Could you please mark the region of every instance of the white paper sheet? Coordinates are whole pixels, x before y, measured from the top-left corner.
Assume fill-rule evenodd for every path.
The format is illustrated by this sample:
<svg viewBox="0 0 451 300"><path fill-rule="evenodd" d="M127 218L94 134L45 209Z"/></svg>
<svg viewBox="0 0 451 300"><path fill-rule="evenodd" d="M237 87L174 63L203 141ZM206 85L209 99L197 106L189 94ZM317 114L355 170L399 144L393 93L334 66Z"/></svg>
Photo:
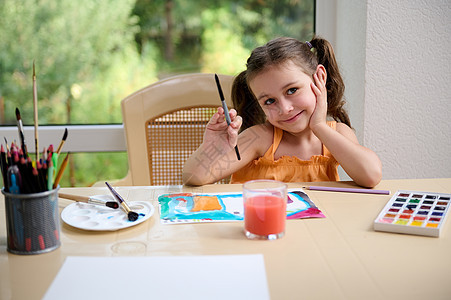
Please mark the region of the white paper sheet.
<svg viewBox="0 0 451 300"><path fill-rule="evenodd" d="M64 263L43 299L47 300L94 299L205 299L270 299L263 257L260 253L254 255L195 256L137 257L67 257Z"/></svg>

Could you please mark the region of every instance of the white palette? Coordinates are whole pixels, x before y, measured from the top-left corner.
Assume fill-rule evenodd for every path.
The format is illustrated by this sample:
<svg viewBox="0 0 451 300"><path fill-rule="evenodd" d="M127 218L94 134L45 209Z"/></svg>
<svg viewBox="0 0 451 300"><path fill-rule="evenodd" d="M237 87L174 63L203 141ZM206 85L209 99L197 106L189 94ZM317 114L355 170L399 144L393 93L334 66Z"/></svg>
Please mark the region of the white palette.
<svg viewBox="0 0 451 300"><path fill-rule="evenodd" d="M69 225L80 229L96 231L113 231L137 225L147 220L153 215L155 210L151 203L142 201L135 201L131 202L127 202L131 210L139 214L138 220L132 222L128 220L127 215L122 209L114 209L104 206L90 204L79 202L75 202L66 207L62 212L61 216L63 221Z"/></svg>

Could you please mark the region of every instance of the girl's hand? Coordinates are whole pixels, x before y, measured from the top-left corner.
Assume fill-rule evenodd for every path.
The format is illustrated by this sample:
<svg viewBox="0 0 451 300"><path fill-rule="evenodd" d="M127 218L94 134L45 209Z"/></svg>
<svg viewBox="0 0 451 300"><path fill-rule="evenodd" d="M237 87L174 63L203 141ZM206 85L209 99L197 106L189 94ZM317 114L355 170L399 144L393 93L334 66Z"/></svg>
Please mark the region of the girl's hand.
<svg viewBox="0 0 451 300"><path fill-rule="evenodd" d="M324 66L319 65L315 74L313 74L313 81L311 85L312 90L316 96L316 106L314 111L310 119L309 126L313 131L316 126L326 124L327 110L327 92L326 85L327 75Z"/></svg>
<svg viewBox="0 0 451 300"><path fill-rule="evenodd" d="M225 117L223 108L219 107L217 112L212 116L206 127L203 143L214 143L222 149L229 150L234 147L237 143L238 132L242 124L242 118L238 116L236 110L233 109L229 110L229 114L231 121L230 127L227 123Z"/></svg>

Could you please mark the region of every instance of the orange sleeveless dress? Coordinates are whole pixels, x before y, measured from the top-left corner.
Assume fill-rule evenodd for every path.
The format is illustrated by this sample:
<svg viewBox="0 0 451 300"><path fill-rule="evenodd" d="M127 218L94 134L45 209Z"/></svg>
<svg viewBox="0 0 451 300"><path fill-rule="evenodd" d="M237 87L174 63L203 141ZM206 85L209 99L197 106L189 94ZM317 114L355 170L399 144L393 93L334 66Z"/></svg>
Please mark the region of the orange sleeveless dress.
<svg viewBox="0 0 451 300"><path fill-rule="evenodd" d="M273 143L269 148L263 157L254 160L244 167L236 172L232 174L230 183L243 183L250 180L261 179L270 179L285 182L304 182L327 181L338 181L339 177L337 168L339 164L331 154L329 150L323 145L323 155L313 155L308 161L302 160L293 156L284 156L274 161L274 155L281 141L284 131L274 126L274 136ZM336 131L336 121L327 121L328 126Z"/></svg>

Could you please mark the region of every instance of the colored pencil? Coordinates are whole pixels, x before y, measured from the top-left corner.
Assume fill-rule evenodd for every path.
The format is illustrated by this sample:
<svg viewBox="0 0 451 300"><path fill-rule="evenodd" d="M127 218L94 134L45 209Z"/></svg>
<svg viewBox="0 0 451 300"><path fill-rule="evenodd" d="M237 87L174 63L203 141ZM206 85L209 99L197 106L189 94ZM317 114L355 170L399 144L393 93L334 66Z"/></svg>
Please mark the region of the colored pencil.
<svg viewBox="0 0 451 300"><path fill-rule="evenodd" d="M51 158L50 161L48 165L47 183L47 190L52 190L53 184L53 174L55 166L54 167L53 162Z"/></svg>
<svg viewBox="0 0 451 300"><path fill-rule="evenodd" d="M389 195L391 191L385 190L379 190L360 188L345 188L335 187L315 186L306 186L308 187L303 187L303 188L311 190L321 191L342 192L354 193L375 194L380 194Z"/></svg>
<svg viewBox="0 0 451 300"><path fill-rule="evenodd" d="M231 123L231 121L228 109L223 93L220 83L219 78L217 74L215 74L215 79L221 102L224 112L227 124L230 125ZM238 160L241 160L240 155L237 144L236 146L235 144L235 152Z"/></svg>

